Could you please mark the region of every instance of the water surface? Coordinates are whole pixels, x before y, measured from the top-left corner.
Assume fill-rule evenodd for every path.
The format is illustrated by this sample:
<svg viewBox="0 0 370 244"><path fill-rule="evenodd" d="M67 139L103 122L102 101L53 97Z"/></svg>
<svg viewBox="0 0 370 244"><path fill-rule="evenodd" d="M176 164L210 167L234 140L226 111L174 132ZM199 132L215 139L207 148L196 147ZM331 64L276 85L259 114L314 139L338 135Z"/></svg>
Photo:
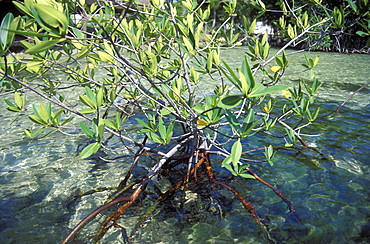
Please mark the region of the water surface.
<svg viewBox="0 0 370 244"><path fill-rule="evenodd" d="M279 154L273 167L263 164L251 165L260 176L283 192L294 205L297 211L296 217L289 214L285 203L268 188L253 180L235 179L222 170L218 176L236 189L255 206L260 216L268 228L269 237L255 223L238 201L229 192L219 189L225 196L222 204L214 201L221 198L206 192L207 199L195 194L184 210L180 210L178 201L168 202L156 207L154 200L155 192L149 188L142 202L128 211L121 223L129 230L135 226L140 216L152 206L157 208L136 232L134 243L268 243L268 237L277 243L370 243L370 169L370 132L370 107L369 88L362 89L337 113L331 114L351 93L369 81L370 55L325 53L305 53L312 58L320 54L320 62L314 74L324 83L316 101L324 107L320 117L309 132L321 136L307 138L308 143L321 153L310 150L286 150ZM0 243L59 243L71 228L90 212L104 202L107 193L103 192L83 197L75 202L68 201L74 193L100 187L117 186L129 167L130 159L107 164L97 160L80 160L77 153L89 142L79 137L72 138L60 134L43 140L32 140L23 138L23 130L32 126L25 115L13 123L14 115L3 108L0 114L0 186ZM223 50L222 54L235 68L240 66L245 50L241 49ZM85 243L82 238L91 237L103 216L98 216L98 220L90 224L75 243ZM124 243L119 229L112 229L102 243ZM291 57L292 71L299 71L304 60L302 53ZM286 76L283 81L289 84L297 84L298 80L308 76L301 74ZM142 165L139 169L144 174L150 165ZM263 145L258 137L253 143ZM166 178L157 184L167 185ZM121 150L110 154L119 156Z"/></svg>

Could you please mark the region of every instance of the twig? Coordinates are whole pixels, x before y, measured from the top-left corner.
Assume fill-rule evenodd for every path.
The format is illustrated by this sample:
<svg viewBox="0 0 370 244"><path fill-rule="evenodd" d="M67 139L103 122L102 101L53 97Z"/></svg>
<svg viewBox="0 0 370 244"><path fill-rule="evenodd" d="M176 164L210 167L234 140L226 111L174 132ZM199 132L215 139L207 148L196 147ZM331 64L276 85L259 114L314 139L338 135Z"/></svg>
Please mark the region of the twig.
<svg viewBox="0 0 370 244"><path fill-rule="evenodd" d="M295 210L293 204L277 189L273 186L262 179L253 171L249 168L247 169L250 174L255 177L258 181L272 189L275 193L277 195L287 204L290 211L291 212L295 212Z"/></svg>
<svg viewBox="0 0 370 244"><path fill-rule="evenodd" d="M364 88L370 84L370 80L369 82L362 86L354 92L335 110L335 112L338 112L351 98L360 91Z"/></svg>

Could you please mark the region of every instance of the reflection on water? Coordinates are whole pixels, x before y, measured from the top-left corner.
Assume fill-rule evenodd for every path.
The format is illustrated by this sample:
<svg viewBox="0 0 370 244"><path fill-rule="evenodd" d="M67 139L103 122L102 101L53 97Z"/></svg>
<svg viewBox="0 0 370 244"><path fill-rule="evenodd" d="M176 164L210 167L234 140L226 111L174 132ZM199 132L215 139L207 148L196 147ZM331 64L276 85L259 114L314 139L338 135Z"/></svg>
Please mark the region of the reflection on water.
<svg viewBox="0 0 370 244"><path fill-rule="evenodd" d="M187 204L181 211L177 196L171 201L158 204L153 200L156 193L148 188L148 192L139 204L128 211L119 224L125 225L129 231L137 229L134 235L136 243L267 243L267 239L272 239L277 243L370 243L370 192L369 188L370 142L370 109L369 88L365 88L353 97L339 113L331 114L351 93L369 81L370 55L350 55L331 53L306 53L311 57L321 54L319 66L315 73L323 84L318 100L325 107L311 132L322 136L309 138L310 143L318 149L321 154L308 150L298 151L287 151L276 158L274 168L267 165L253 165L260 176L283 192L293 203L297 211L297 216L289 214L285 203L270 190L256 181L231 178L227 172L222 171L218 176L234 187L249 201L253 203L268 229L269 235L254 224L253 220L238 201L229 201L234 198L231 194L221 189L222 194L216 195L213 191L189 194ZM90 190L94 188L116 186L122 178L128 166L124 159L120 162L105 164L98 161L79 159L77 153L81 145L85 145L81 138L74 139L62 136L36 141L22 139L22 131L30 126L26 118L22 118L11 125L15 115L2 108L0 116L0 158L0 243L59 243L68 232L67 227L72 227L92 210L104 202L107 191L83 197L74 202L67 202L73 194ZM222 54L238 67L241 61L234 58L243 56L243 49L224 50ZM120 229L111 229L103 243L124 243ZM89 230L95 230L104 216L98 216L98 221L91 222L87 231L80 233L84 237L91 237ZM293 69L297 69L304 60L302 55L290 56ZM294 84L303 75L290 75L283 82ZM153 213L144 220L139 219L147 210ZM166 179L162 179L157 185L166 185ZM142 173L147 170L143 164ZM135 226L140 221L141 228Z"/></svg>

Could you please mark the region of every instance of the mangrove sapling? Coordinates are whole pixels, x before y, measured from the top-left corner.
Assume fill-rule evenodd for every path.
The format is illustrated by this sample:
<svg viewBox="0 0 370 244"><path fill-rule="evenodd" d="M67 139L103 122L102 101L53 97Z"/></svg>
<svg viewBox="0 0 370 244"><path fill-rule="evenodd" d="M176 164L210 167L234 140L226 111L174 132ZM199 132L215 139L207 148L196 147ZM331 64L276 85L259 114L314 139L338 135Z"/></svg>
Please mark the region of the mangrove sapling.
<svg viewBox="0 0 370 244"><path fill-rule="evenodd" d="M190 0L175 3L153 0L150 6L142 6L129 3L131 14L116 14L114 1L98 1L89 5L82 1L62 1L46 0L41 2L26 1L14 4L26 15L21 18L8 17L1 31L10 37L16 34L25 35L33 39L21 42L25 49L25 56L16 56L3 53L0 74L11 83L4 89L14 92L14 99L6 99L7 109L16 113L27 114L34 125L42 128L35 132L31 128L24 131L31 140L55 133L67 131L65 124L74 124L91 142L80 153L82 160L98 154L105 163L122 159L122 152L131 155L133 159L131 167L121 181L115 194L75 226L62 243L68 242L89 222L98 214L113 206L119 205L118 209L106 217L96 235L99 241L112 227L127 228L117 223L118 219L138 200L155 177L170 177L180 169L179 178L168 190L159 194L157 201L171 200L171 195L178 191L186 192L202 180L207 180L210 185L217 185L228 190L238 199L268 236L267 230L257 214L253 205L245 200L237 190L215 177L211 161L221 159L220 165L236 177L256 179L270 188L288 205L289 211L294 213L294 207L283 194L252 171L253 164L267 163L272 166L277 147L291 147L298 141L305 145L301 132L317 118L320 109L311 109L320 82L314 80L312 86L302 82L295 88L283 84L285 71L290 67L284 50L286 46L271 57L266 35L260 40L253 35L253 24L244 26L246 38L251 40L247 54L240 59L240 68L235 70L222 58L219 40L222 36L221 28L228 26L232 29L233 17L237 7L237 0L222 3L230 16L213 31L208 28L210 9L205 2L198 3ZM265 144L255 145L248 151L258 153L254 155L242 153L250 137L264 137ZM41 99L27 111L27 93L35 93ZM230 30L227 41L231 47L238 45L238 35ZM132 175L149 158L149 170L137 177ZM204 77L208 77L214 85L211 90L203 88L205 81ZM306 59L310 71L317 63L318 59ZM309 33L309 26L293 38L300 38ZM312 28L321 25L326 21L310 22ZM271 138L279 140L279 144L274 146L269 142ZM82 18L81 22L74 21L72 17L77 14ZM141 127L132 133L133 123ZM12 42L4 41L2 46L7 48ZM263 156L255 149L263 146ZM262 82L258 81L257 74L263 77ZM280 97L273 95L281 92L285 95ZM113 147L109 141L116 140Z"/></svg>

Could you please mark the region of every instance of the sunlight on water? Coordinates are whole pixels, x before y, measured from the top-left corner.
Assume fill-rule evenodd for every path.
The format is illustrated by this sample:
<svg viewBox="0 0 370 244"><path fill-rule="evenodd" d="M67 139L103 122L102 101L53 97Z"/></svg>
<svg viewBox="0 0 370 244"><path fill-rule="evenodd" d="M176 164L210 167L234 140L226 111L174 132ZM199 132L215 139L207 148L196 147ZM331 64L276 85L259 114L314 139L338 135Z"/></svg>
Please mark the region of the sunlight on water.
<svg viewBox="0 0 370 244"><path fill-rule="evenodd" d="M262 178L278 188L296 206L297 216L290 215L284 202L268 188L253 180L234 179L226 172L221 171L220 176L253 203L268 229L270 237L278 243L365 243L370 241L369 169L370 133L370 107L369 88L365 88L357 94L336 114L330 114L353 92L369 81L370 55L351 55L331 53L305 53L310 57L321 56L315 74L323 84L318 100L324 108L315 126L308 132L323 135L307 139L322 155L311 150L285 151L276 158L274 167L267 165L252 165ZM23 138L23 130L32 126L25 115L12 124L15 115L5 110L4 105L0 115L1 122L0 127L0 243L58 243L75 224L106 200L107 191L86 196L74 202L70 198L75 194L102 187L117 186L127 170L129 157L119 162L106 164L98 160L79 160L78 153L88 142L79 137L73 138L60 135L34 141ZM214 196L202 199L199 194L189 195L188 207L180 211L178 199L159 205L135 233L135 243L266 243L267 239L242 206L230 193L220 190L226 197L219 203ZM118 223L126 226L128 230L133 230L141 215L155 205L153 192L149 188L144 200L130 210ZM245 52L242 48L222 51L226 59L235 68L239 67ZM104 238L104 243L124 243L118 229L114 229ZM98 220L93 222L81 233L81 237L91 237L104 216L98 216ZM299 71L304 60L302 53L294 56L288 56L291 60L292 71ZM283 81L289 84L297 84L298 79L308 77L302 74L286 76ZM259 138L245 143L245 146L263 145ZM140 169L144 174L149 168L144 164ZM209 81L208 86L213 86L216 81ZM119 146L119 142L111 141L112 145ZM166 185L164 178L158 184ZM119 150L114 156L120 155Z"/></svg>

